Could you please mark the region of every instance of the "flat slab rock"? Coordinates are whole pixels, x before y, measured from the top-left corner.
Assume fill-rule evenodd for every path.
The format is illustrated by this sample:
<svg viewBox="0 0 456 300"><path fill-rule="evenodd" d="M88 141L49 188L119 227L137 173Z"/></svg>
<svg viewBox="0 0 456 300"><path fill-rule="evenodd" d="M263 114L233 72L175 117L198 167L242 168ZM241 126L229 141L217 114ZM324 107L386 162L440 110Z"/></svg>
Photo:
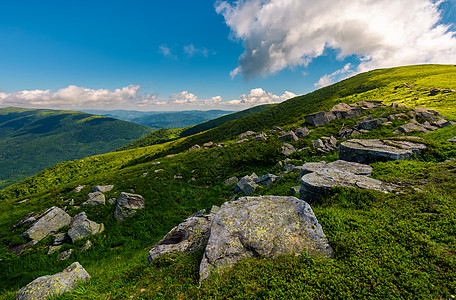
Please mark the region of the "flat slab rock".
<svg viewBox="0 0 456 300"><path fill-rule="evenodd" d="M69 292L75 288L78 283L90 279L90 275L86 271L78 262L75 262L61 272L50 276L49 275L40 277L36 279L18 291L15 298L17 300L41 300L53 296L61 295L66 292Z"/></svg>
<svg viewBox="0 0 456 300"><path fill-rule="evenodd" d="M367 176L371 175L372 171L372 167L371 166L354 162L350 162L342 160L338 160L328 164L324 161L311 163L313 162L303 164L299 177L300 178L305 175L315 172L323 168L331 167L345 172L349 172L356 175L362 175Z"/></svg>
<svg viewBox="0 0 456 300"><path fill-rule="evenodd" d="M59 208L54 206L47 210L40 219L33 224L29 229L22 234L23 237L30 239L32 244L35 244L46 237L52 232L56 232L62 227L70 224L71 218L66 212Z"/></svg>
<svg viewBox="0 0 456 300"><path fill-rule="evenodd" d="M367 163L379 161L404 160L410 160L413 153L419 153L427 147L425 145L420 143L401 140L387 140L371 139L367 140L359 139L353 139L341 143L339 147L339 158L342 160L363 163Z"/></svg>
<svg viewBox="0 0 456 300"><path fill-rule="evenodd" d="M315 169L315 172L304 175L301 180L300 198L310 202L314 202L319 200L321 196L329 192L330 189L337 186L348 187L353 187L365 189L375 190L386 193L394 191L395 187L378 180L362 175L357 175L347 171L343 171L328 165Z"/></svg>
<svg viewBox="0 0 456 300"><path fill-rule="evenodd" d="M309 204L294 197L270 196L261 196L259 197L242 197L235 201L224 203L213 219L210 236L200 267L200 281L204 280L212 273L226 267L231 267L238 261L245 258L254 258L258 257L273 258L278 255L297 254L308 254L314 256L333 257L333 252L322 229Z"/></svg>

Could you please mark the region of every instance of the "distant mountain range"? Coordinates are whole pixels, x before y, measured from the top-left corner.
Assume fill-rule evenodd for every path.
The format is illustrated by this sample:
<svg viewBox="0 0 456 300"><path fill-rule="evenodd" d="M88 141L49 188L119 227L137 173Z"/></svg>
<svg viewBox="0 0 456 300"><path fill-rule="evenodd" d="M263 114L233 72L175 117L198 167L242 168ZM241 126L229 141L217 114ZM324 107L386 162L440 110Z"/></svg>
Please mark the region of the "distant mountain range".
<svg viewBox="0 0 456 300"><path fill-rule="evenodd" d="M126 110L83 110L84 112L92 114L110 117L131 122L150 127L154 129L170 129L188 127L233 113L235 111L213 110L206 111L196 110L169 112L150 111L146 112L142 111Z"/></svg>
<svg viewBox="0 0 456 300"><path fill-rule="evenodd" d="M112 118L97 116L85 113L70 111L38 109L28 109L8 107L0 109L0 189L28 177L59 162L71 160L108 152L136 140L149 134L152 130L148 127Z"/></svg>

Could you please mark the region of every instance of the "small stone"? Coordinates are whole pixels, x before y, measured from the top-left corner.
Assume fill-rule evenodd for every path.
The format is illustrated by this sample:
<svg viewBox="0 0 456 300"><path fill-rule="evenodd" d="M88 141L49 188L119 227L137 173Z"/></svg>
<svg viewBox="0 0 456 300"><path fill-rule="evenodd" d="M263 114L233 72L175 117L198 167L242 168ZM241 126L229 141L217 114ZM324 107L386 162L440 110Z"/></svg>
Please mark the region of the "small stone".
<svg viewBox="0 0 456 300"><path fill-rule="evenodd" d="M61 245L68 241L68 237L67 233L60 233L52 236L53 239L52 244L52 245L56 246Z"/></svg>
<svg viewBox="0 0 456 300"><path fill-rule="evenodd" d="M184 177L180 176L182 175L176 174L172 177L174 177L174 179L181 179Z"/></svg>
<svg viewBox="0 0 456 300"><path fill-rule="evenodd" d="M310 135L310 130L305 127L301 127L297 129L296 128L295 133L297 137L302 138L308 135L309 133Z"/></svg>
<svg viewBox="0 0 456 300"><path fill-rule="evenodd" d="M196 144L188 149L190 150L188 151L194 151L202 149L200 148L202 147L197 144Z"/></svg>
<svg viewBox="0 0 456 300"><path fill-rule="evenodd" d="M68 249L70 250L63 251L63 252L59 254L58 259L60 261L68 260L70 258L73 251L73 249Z"/></svg>
<svg viewBox="0 0 456 300"><path fill-rule="evenodd" d="M152 163L152 165L157 165L161 163L162 162L157 161L157 162Z"/></svg>
<svg viewBox="0 0 456 300"><path fill-rule="evenodd" d="M89 193L87 197L87 201L86 201L81 205L84 207L92 206L105 205L105 196L102 192L98 191L97 192Z"/></svg>
<svg viewBox="0 0 456 300"><path fill-rule="evenodd" d="M50 255L60 250L63 246L63 245L52 246L52 245L48 247L48 250L47 255Z"/></svg>
<svg viewBox="0 0 456 300"><path fill-rule="evenodd" d="M112 190L114 186L115 185L108 185L102 186L98 185L93 187L92 192L108 192Z"/></svg>
<svg viewBox="0 0 456 300"><path fill-rule="evenodd" d="M296 152L296 148L290 144L284 142L281 148L281 152L283 155L288 156Z"/></svg>
<svg viewBox="0 0 456 300"><path fill-rule="evenodd" d="M164 169L157 169L153 171L156 173L158 173L164 171Z"/></svg>
<svg viewBox="0 0 456 300"><path fill-rule="evenodd" d="M88 249L92 247L93 244L92 243L90 240L87 240L83 246L81 247L81 251L83 252L88 250Z"/></svg>
<svg viewBox="0 0 456 300"><path fill-rule="evenodd" d="M298 141L299 139L294 132L290 130L291 131L289 131L284 134L280 136L279 137L280 140L285 141Z"/></svg>
<svg viewBox="0 0 456 300"><path fill-rule="evenodd" d="M211 141L203 144L203 148L207 149L208 148L212 148L214 145L215 144Z"/></svg>
<svg viewBox="0 0 456 300"><path fill-rule="evenodd" d="M144 172L142 175L142 177L146 177L148 174L148 172Z"/></svg>
<svg viewBox="0 0 456 300"><path fill-rule="evenodd" d="M224 181L224 185L226 186L234 184L238 182L239 182L239 178L237 177L232 177L228 178L228 179Z"/></svg>
<svg viewBox="0 0 456 300"><path fill-rule="evenodd" d="M452 138L447 140L447 141L452 143L456 143L456 136Z"/></svg>
<svg viewBox="0 0 456 300"><path fill-rule="evenodd" d="M241 140L246 139L252 136L256 135L256 133L252 131L247 131L243 133L238 136L238 139Z"/></svg>
<svg viewBox="0 0 456 300"><path fill-rule="evenodd" d="M86 186L84 185L80 185L76 187L75 186L74 190L77 194L78 193Z"/></svg>

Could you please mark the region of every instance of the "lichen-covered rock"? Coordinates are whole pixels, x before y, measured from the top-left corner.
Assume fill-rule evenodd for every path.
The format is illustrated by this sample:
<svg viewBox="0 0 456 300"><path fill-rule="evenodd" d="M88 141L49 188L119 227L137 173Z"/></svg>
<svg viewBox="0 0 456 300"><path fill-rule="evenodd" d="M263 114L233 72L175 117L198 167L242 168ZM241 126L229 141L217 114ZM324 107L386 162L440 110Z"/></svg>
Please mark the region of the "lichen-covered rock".
<svg viewBox="0 0 456 300"><path fill-rule="evenodd" d="M307 203L294 197L270 196L262 196L258 197L243 197L235 201L224 203L213 219L210 236L200 267L200 280L206 279L210 274L223 268L232 266L241 259L258 257L273 258L278 255L305 254L314 256L333 257L333 251L327 241L326 237L311 208Z"/></svg>
<svg viewBox="0 0 456 300"><path fill-rule="evenodd" d="M145 200L141 195L121 192L117 200L116 208L114 213L114 217L119 223L127 218L131 217L139 210L145 208Z"/></svg>
<svg viewBox="0 0 456 300"><path fill-rule="evenodd" d="M413 153L419 153L427 147L423 144L414 142L410 142L402 140L385 140L373 139L367 140L357 139L353 139L341 143L339 147L339 158L342 160L363 163L367 163L379 161L402 160L409 160L412 156Z"/></svg>
<svg viewBox="0 0 456 300"><path fill-rule="evenodd" d="M56 246L64 244L68 240L68 236L67 233L58 233L60 234L55 234L52 238L52 245Z"/></svg>
<svg viewBox="0 0 456 300"><path fill-rule="evenodd" d="M281 153L286 156L288 156L296 152L297 151L295 147L292 145L287 143L283 143L282 147L281 148Z"/></svg>
<svg viewBox="0 0 456 300"><path fill-rule="evenodd" d="M73 251L73 249L69 249L69 250L64 251L59 254L58 259L60 261L68 260L71 256Z"/></svg>
<svg viewBox="0 0 456 300"><path fill-rule="evenodd" d="M31 244L35 244L46 237L53 232L57 232L60 228L64 226L69 225L71 218L68 214L61 209L54 206L46 211L41 218L37 221L26 231L21 235L31 240Z"/></svg>
<svg viewBox="0 0 456 300"><path fill-rule="evenodd" d="M115 185L107 185L103 186L97 185L98 186L94 186L92 189L93 192L108 192L112 190L114 186Z"/></svg>
<svg viewBox="0 0 456 300"><path fill-rule="evenodd" d="M183 222L174 228L161 240L150 249L148 256L148 262L149 264L158 257L164 254L180 252L187 253L195 252L205 248L209 239L211 223L213 215L209 214L210 215L195 215L188 218Z"/></svg>
<svg viewBox="0 0 456 300"><path fill-rule="evenodd" d="M75 262L61 272L50 276L43 276L36 279L18 291L15 298L17 300L40 300L48 298L48 297L60 295L66 292L69 292L75 288L78 283L90 279L90 275L86 271L78 262Z"/></svg>
<svg viewBox="0 0 456 300"><path fill-rule="evenodd" d="M102 192L98 191L90 193L89 193L87 197L87 201L86 201L81 205L84 207L92 206L105 205L105 196Z"/></svg>
<svg viewBox="0 0 456 300"><path fill-rule="evenodd" d="M381 181L362 175L358 175L348 172L339 170L330 166L326 166L318 169L314 172L303 176L301 180L300 198L306 201L315 202L319 200L324 195L328 193L330 189L337 186L350 187L354 187L380 191L385 193L394 191L394 187Z"/></svg>
<svg viewBox="0 0 456 300"><path fill-rule="evenodd" d="M238 194L236 193L242 192L246 195L251 195L254 193L255 189L259 187L259 185L255 182L258 178L258 177L254 172L251 176L247 175L241 178L234 188L234 193Z"/></svg>
<svg viewBox="0 0 456 300"><path fill-rule="evenodd" d="M104 224L99 224L95 222L88 219L85 212L81 212L73 218L70 224L70 228L68 231L68 235L73 243L78 240L82 239L88 236L100 233L100 232L104 231Z"/></svg>
<svg viewBox="0 0 456 300"><path fill-rule="evenodd" d="M398 129L393 132L398 133L402 133L404 134L416 131L424 133L428 132L430 131L423 126L418 124L410 123L409 123L399 127Z"/></svg>
<svg viewBox="0 0 456 300"><path fill-rule="evenodd" d="M239 182L239 178L237 177L231 177L229 178L224 181L224 185L226 186L234 184L238 182Z"/></svg>
<svg viewBox="0 0 456 300"><path fill-rule="evenodd" d="M372 167L368 165L340 160L338 160L328 164L324 161L318 162L311 162L303 164L300 170L301 170L298 179L299 183L302 177L307 174L313 173L319 170L327 168L334 168L341 171L351 173L357 175L369 176L372 172Z"/></svg>

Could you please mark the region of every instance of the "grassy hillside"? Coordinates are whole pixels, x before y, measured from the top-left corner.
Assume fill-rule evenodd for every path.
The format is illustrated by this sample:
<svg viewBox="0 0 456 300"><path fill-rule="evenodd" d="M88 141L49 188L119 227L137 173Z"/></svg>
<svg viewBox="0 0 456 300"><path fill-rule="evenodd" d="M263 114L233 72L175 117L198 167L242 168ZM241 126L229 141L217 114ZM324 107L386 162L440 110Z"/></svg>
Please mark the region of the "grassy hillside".
<svg viewBox="0 0 456 300"><path fill-rule="evenodd" d="M4 187L24 179L59 162L108 152L150 133L151 129L135 124L110 118L101 117L79 112L14 108L0 108L0 188Z"/></svg>
<svg viewBox="0 0 456 300"><path fill-rule="evenodd" d="M456 125L425 134L418 134L428 146L428 150L413 161L375 163L373 177L403 186L404 194L386 194L358 189L337 188L312 207L336 254L335 260L313 258L305 255L241 261L232 269L210 278L200 286L198 282L198 269L202 253L164 257L147 266L146 261L148 250L170 230L194 212L221 204L231 198L232 186L224 186L223 181L232 176L243 176L254 172L259 175L268 173L279 174L283 169L276 163L287 158L279 152L281 143L274 134L268 140L237 144L233 137L245 130L268 130L277 124L285 129L303 124L303 115L331 107L334 103L367 100L380 100L423 105L437 109L454 120L456 111L455 92L429 96L429 88L456 88L456 66L413 66L365 73L310 94L295 98L261 112L232 121L218 127L166 143L110 153L59 164L21 182L0 191L0 299L11 299L18 289L39 276L56 273L75 261L79 261L93 277L90 281L57 299L310 299L360 298L383 299L449 299L456 294L456 200L456 160L445 161L456 156L456 145L445 141L456 136ZM50 242L49 238L19 256L8 252L5 246L23 243L19 235L25 228L12 230L12 226L30 212L44 210L52 205L67 206L70 216L85 210L90 220L105 223L106 231L90 239L95 246L85 252L79 250L85 240L63 247L75 249L70 261L57 261L57 253L47 256L45 246ZM146 208L119 225L113 218L114 205L85 208L70 206L66 200L74 199L76 206L84 202L93 185L114 183L114 189L106 194L107 198L118 196L120 192L133 192L143 195L146 200ZM335 121L325 126L311 129L312 133L294 144L298 148L312 145L310 141L326 134L336 134L342 126L352 126L360 118ZM288 195L290 188L297 185L297 173L289 173L271 186L256 190L255 195ZM292 154L290 163L297 165L310 161L334 161L338 156L335 151L324 155L311 149ZM211 140L223 141L227 147L187 151L186 146ZM375 117L409 111L408 108L384 108L363 113ZM381 127L356 138L390 137L397 135ZM396 87L405 83L414 84L415 93ZM86 186L79 194L73 190L78 184ZM392 126L397 127L407 121L395 120ZM435 78L448 78L441 82Z"/></svg>

